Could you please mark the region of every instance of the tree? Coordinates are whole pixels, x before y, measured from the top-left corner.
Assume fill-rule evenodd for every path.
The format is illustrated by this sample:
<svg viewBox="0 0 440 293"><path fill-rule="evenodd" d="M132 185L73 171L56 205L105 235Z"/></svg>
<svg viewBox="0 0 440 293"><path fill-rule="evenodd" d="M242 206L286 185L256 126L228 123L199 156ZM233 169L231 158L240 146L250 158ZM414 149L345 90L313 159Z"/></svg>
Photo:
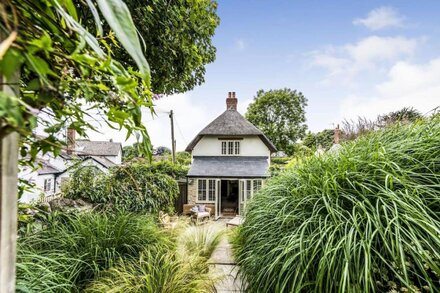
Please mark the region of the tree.
<svg viewBox="0 0 440 293"><path fill-rule="evenodd" d="M149 107L152 111L152 95L150 89L150 72L149 65L142 52L141 44L128 9L122 0L96 0L99 9L90 1L80 3L80 7L75 7L73 0L19 0L13 0L0 4L0 31L9 37L0 45L0 74L5 76L7 80L17 72L20 72L20 90L17 98L0 91L0 138L12 132L18 132L21 136L21 156L35 158L38 152L53 152L57 154L65 143L59 139L61 133L66 126L73 128L83 136L87 129L94 129L90 122L90 112L98 112L111 127L126 128L129 134L136 133L142 138L141 148L144 152L151 153L151 145L146 128L141 122L141 107ZM106 35L98 28L99 34L93 35L82 25L83 21L78 15L78 10L102 11L103 19L97 15L94 24L98 27L105 23L112 29L112 35ZM127 68L111 56L110 43L119 45L134 60L135 68ZM46 136L42 138L35 135L32 130L38 125L45 127Z"/></svg>
<svg viewBox="0 0 440 293"><path fill-rule="evenodd" d="M403 123L414 122L415 120L423 118L423 117L420 112L415 109L411 107L405 107L401 109L400 110L391 112L387 114L378 116L378 125L382 127L396 123L400 122Z"/></svg>
<svg viewBox="0 0 440 293"><path fill-rule="evenodd" d="M167 147L163 146L161 146L157 147L154 151L155 155L160 156L170 155L171 154L171 150Z"/></svg>
<svg viewBox="0 0 440 293"><path fill-rule="evenodd" d="M327 150L333 145L334 139L334 130L330 129L326 129L322 131L317 133L313 133L309 131L305 136L302 142L303 145L313 150L315 150L320 146L323 148Z"/></svg>
<svg viewBox="0 0 440 293"><path fill-rule="evenodd" d="M248 107L245 117L265 134L275 145L279 150L283 150L290 155L294 152L294 145L297 140L303 137L307 128L305 114L305 107L307 104L307 98L300 92L286 88L284 89L272 90L266 91L262 90L258 91L253 101Z"/></svg>
<svg viewBox="0 0 440 293"><path fill-rule="evenodd" d="M219 19L216 14L217 2L210 0L125 0L144 44L144 53L149 62L152 72L152 92L159 94L170 94L188 91L204 82L205 65L215 60L216 49L213 45L211 40L219 23ZM116 46L112 46L116 59L121 60L124 66L135 66L133 59L126 51ZM91 10L84 10L85 19L89 19L89 28L94 28L93 17ZM108 27L104 27L104 31L108 31Z"/></svg>

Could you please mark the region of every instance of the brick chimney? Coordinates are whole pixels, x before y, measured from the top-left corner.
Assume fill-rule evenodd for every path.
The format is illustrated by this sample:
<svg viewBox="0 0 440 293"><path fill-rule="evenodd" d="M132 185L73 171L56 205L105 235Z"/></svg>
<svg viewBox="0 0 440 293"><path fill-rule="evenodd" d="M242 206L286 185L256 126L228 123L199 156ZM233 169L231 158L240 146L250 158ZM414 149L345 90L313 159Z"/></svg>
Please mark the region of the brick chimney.
<svg viewBox="0 0 440 293"><path fill-rule="evenodd" d="M336 128L334 130L334 144L339 144L341 131L339 127L339 123Z"/></svg>
<svg viewBox="0 0 440 293"><path fill-rule="evenodd" d="M75 149L75 145L76 141L75 137L76 133L75 129L69 127L67 130L67 136L66 134L67 139L66 144L67 142L67 151L66 151L69 155L73 153Z"/></svg>
<svg viewBox="0 0 440 293"><path fill-rule="evenodd" d="M228 92L228 99L227 97L226 102L227 110L237 110L237 107L238 101L236 97L236 93L234 92Z"/></svg>

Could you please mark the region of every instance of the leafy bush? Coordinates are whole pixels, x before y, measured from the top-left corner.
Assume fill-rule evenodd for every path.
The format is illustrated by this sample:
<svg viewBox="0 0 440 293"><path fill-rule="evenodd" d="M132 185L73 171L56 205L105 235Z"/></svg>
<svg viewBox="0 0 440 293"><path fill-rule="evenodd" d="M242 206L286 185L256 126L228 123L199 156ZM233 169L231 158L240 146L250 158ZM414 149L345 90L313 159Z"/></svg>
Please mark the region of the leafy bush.
<svg viewBox="0 0 440 293"><path fill-rule="evenodd" d="M122 212L111 214L96 212L60 215L49 223L47 227L33 234L19 238L17 270L17 285L22 292L63 291L68 292L77 290L92 280L98 273L111 267L119 258L132 259L139 257L140 253L146 249L158 246L168 249L174 248L171 240L157 228L151 217Z"/></svg>
<svg viewBox="0 0 440 293"><path fill-rule="evenodd" d="M183 178L185 178L188 172L189 168L189 167L184 165L178 164L173 164L172 161L166 160L160 160L162 161L153 162L149 165L145 166L146 167L148 166L149 171L153 173L162 173L170 176L176 179Z"/></svg>
<svg viewBox="0 0 440 293"><path fill-rule="evenodd" d="M209 274L209 268L206 260L189 256L185 259L178 258L175 253L168 251L164 251L160 250L148 250L142 253L138 260L122 260L114 267L105 272L103 276L94 281L84 292L144 292L153 293L160 292L164 293L197 292L203 293L208 292L214 292L213 281Z"/></svg>
<svg viewBox="0 0 440 293"><path fill-rule="evenodd" d="M119 209L135 212L147 211L148 212L156 212L160 210L171 211L173 208L174 201L179 192L177 182L171 177L165 174L159 172L153 173L151 166L140 163L133 163L113 168L109 174L98 173L92 167L80 169L73 173L69 182L63 190L65 196L72 199L82 199L97 204L102 204Z"/></svg>
<svg viewBox="0 0 440 293"><path fill-rule="evenodd" d="M255 198L249 203L245 221L234 240L234 251L242 272L247 279L249 292L376 292L384 292L393 290L412 291L420 290L435 291L439 289L440 261L440 117L429 121L419 121L413 124L393 127L367 135L344 145L338 154L311 157L292 169L271 180Z"/></svg>

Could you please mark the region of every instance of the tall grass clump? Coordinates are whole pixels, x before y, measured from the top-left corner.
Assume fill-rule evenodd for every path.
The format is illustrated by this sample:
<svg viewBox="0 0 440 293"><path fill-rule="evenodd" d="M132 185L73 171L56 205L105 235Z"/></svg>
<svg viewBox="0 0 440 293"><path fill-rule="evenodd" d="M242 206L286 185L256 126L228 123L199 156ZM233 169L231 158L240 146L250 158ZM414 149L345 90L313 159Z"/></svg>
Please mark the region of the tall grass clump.
<svg viewBox="0 0 440 293"><path fill-rule="evenodd" d="M93 282L84 292L136 292L155 293L159 292L164 293L189 293L191 292L198 293L214 292L214 283L209 273L209 268L206 260L190 255L183 259L179 258L173 251L156 250L148 250L143 252L138 260L127 260L121 259L119 263L107 271L99 278Z"/></svg>
<svg viewBox="0 0 440 293"><path fill-rule="evenodd" d="M184 224L173 230L173 238L176 243L175 249L163 249L163 247L157 247L143 251L138 259L134 260L128 260L122 259L114 266L105 272L90 285L85 292L120 292L173 293L198 292L202 293L209 292L215 292L214 283L218 278L209 272L208 260L216 247L219 243L223 234L223 226L218 225L196 226L189 226Z"/></svg>
<svg viewBox="0 0 440 293"><path fill-rule="evenodd" d="M172 249L173 245L171 239L161 232L151 217L124 212L119 212L112 214L108 214L101 212L88 212L79 214L62 214L49 223L47 227L32 234L25 235L19 239L17 283L23 291L34 292L43 292L41 286L45 287L46 291L78 291L93 279L101 272L113 266L120 258L131 259L138 258L143 250L157 246Z"/></svg>
<svg viewBox="0 0 440 293"><path fill-rule="evenodd" d="M234 253L248 284L247 292L372 292L403 291L439 291L440 284L440 118L432 119L402 126L395 126L369 134L343 146L338 154L310 158L270 181L260 193L249 204L245 221L234 240Z"/></svg>
<svg viewBox="0 0 440 293"><path fill-rule="evenodd" d="M182 256L189 255L193 255L209 259L215 249L218 245L222 239L223 235L223 226L219 225L211 224L212 225L196 226L189 226L183 229L180 234L178 238L178 248L179 252Z"/></svg>

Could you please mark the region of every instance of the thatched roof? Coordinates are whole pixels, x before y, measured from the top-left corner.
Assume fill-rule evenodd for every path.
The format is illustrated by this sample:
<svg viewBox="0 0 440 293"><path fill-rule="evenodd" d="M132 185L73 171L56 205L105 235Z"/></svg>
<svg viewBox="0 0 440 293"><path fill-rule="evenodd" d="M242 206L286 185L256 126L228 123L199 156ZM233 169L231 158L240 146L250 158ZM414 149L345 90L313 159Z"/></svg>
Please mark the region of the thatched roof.
<svg viewBox="0 0 440 293"><path fill-rule="evenodd" d="M238 112L234 110L227 110L219 116L204 128L190 143L187 147L185 151L192 151L195 146L200 140L204 136L226 136L231 137L238 136L236 137L245 136L258 136L264 142L271 152L276 152L276 149L272 142L257 128L253 124L248 121Z"/></svg>

